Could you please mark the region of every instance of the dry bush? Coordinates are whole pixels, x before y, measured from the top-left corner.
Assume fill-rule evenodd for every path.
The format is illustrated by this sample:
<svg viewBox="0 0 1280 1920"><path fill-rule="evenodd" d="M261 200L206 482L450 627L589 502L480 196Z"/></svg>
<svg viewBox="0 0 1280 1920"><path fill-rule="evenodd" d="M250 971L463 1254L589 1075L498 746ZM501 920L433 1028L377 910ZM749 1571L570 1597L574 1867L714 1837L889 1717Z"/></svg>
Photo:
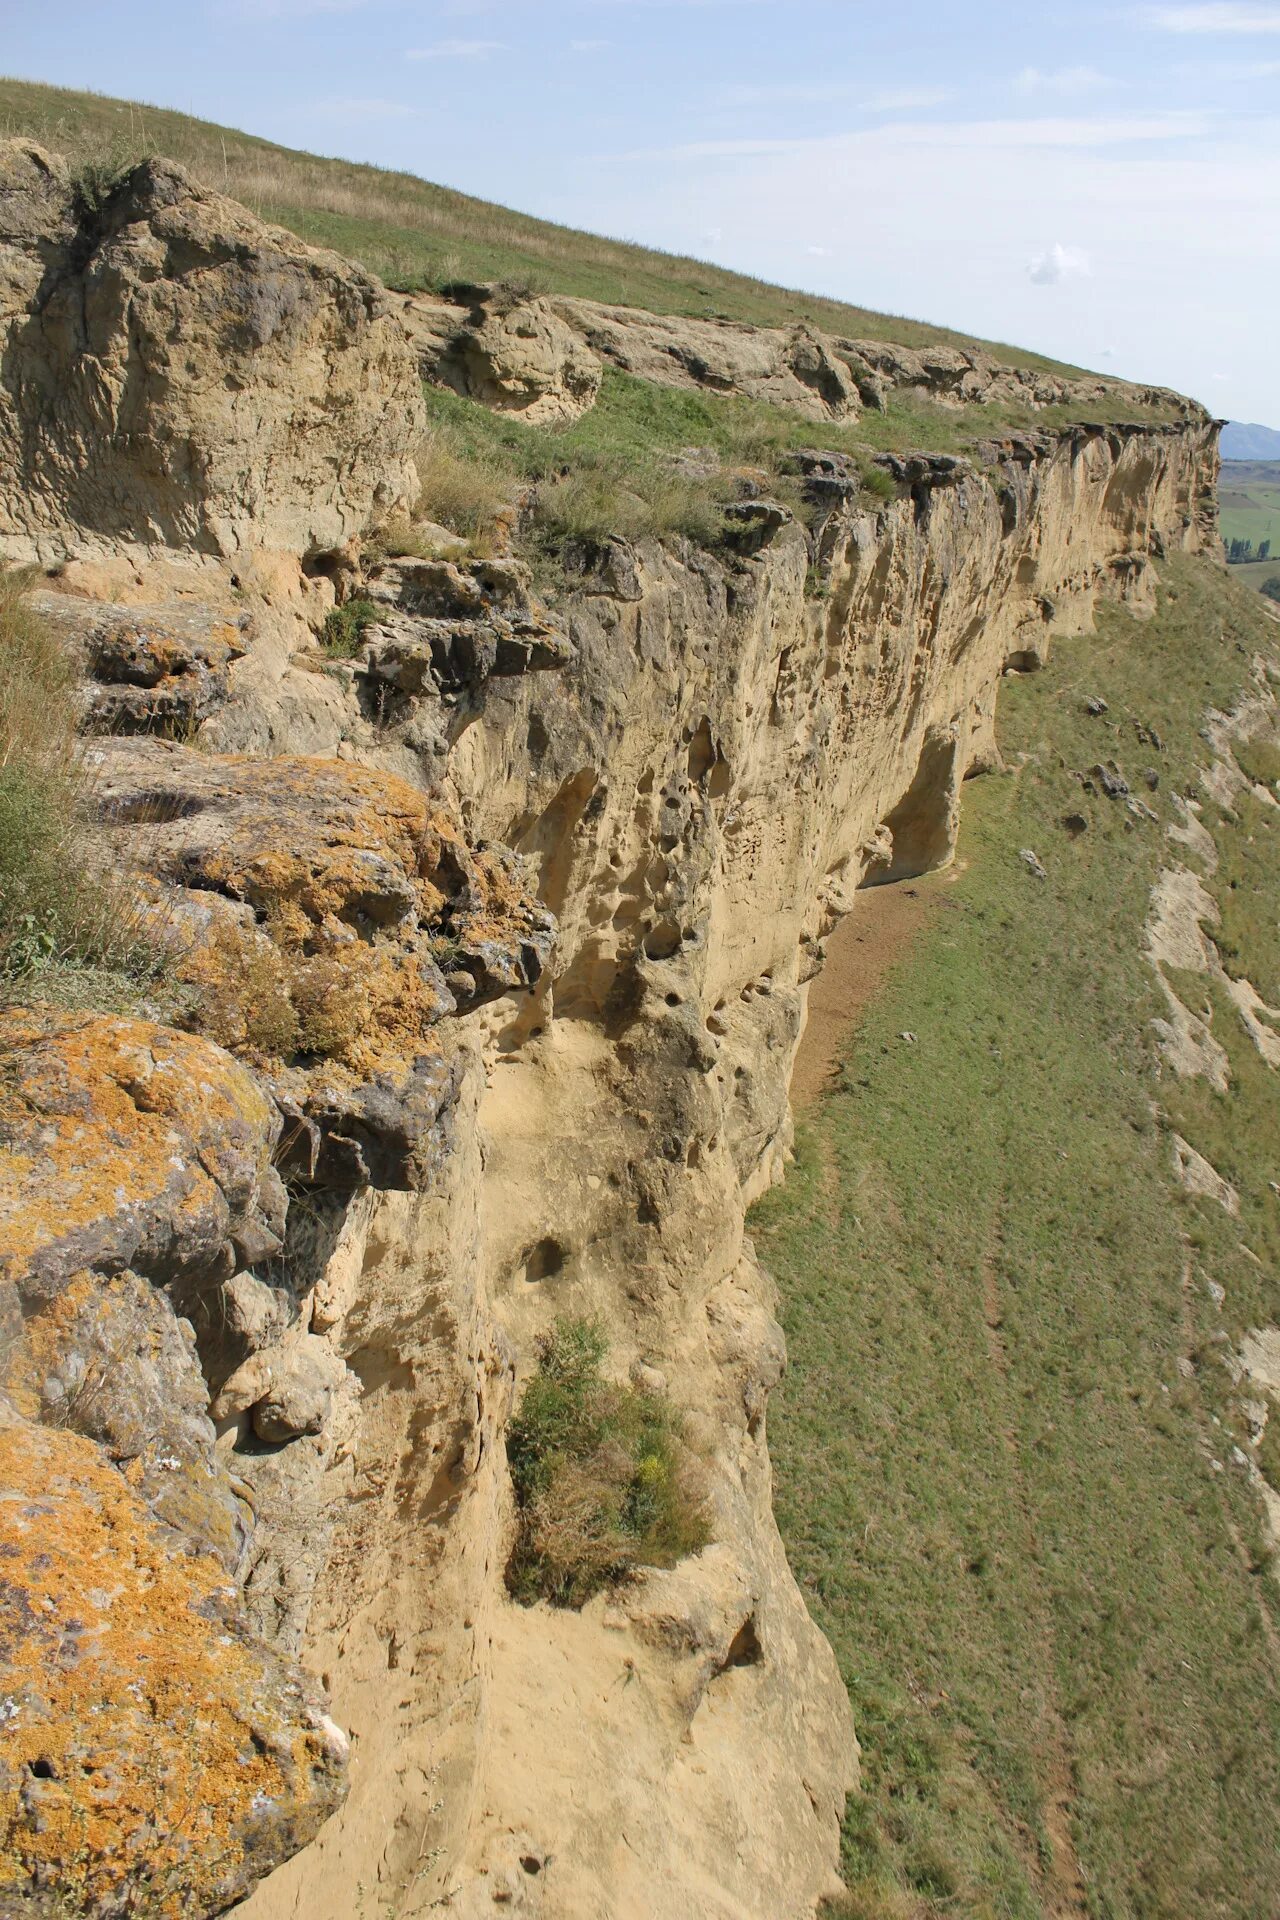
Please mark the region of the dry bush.
<svg viewBox="0 0 1280 1920"><path fill-rule="evenodd" d="M541 1597L562 1605L580 1607L596 1590L644 1565L667 1567L707 1544L709 1533L700 1469L683 1442L678 1415L665 1399L607 1381L601 1372L607 1345L599 1327L586 1320L562 1320L540 1343L539 1361L508 1434L508 1456L520 1517L519 1533L506 1576L512 1594L528 1604Z"/></svg>
<svg viewBox="0 0 1280 1920"><path fill-rule="evenodd" d="M464 446L446 423L439 423L417 452L416 461L421 487L418 503L419 514L473 541L491 541L500 518L510 510L521 483L514 466L504 465L495 453L487 456L474 446Z"/></svg>

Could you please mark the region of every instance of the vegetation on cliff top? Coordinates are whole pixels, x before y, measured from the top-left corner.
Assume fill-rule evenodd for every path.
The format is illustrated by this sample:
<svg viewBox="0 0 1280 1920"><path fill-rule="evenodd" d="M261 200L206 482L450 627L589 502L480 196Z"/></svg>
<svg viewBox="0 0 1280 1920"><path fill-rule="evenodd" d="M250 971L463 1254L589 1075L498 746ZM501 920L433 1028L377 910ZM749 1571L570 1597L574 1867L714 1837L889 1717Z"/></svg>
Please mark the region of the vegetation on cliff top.
<svg viewBox="0 0 1280 1920"><path fill-rule="evenodd" d="M601 1371L608 1347L601 1329L590 1321L571 1319L560 1321L540 1344L538 1362L507 1435L507 1449L519 1515L518 1535L506 1576L511 1593L526 1604L540 1598L580 1607L595 1591L642 1566L669 1567L706 1544L709 1535L694 1463L681 1439L678 1415L660 1395L609 1382Z"/></svg>
<svg viewBox="0 0 1280 1920"><path fill-rule="evenodd" d="M838 1083L801 1125L793 1173L756 1211L753 1230L780 1288L792 1366L769 1414L780 1526L808 1603L835 1646L856 1708L865 1793L851 1800L843 1841L851 1918L1025 1920L1069 1913L1101 1920L1260 1920L1275 1909L1280 1748L1277 1598L1227 1361L1246 1328L1280 1324L1280 1218L1271 1182L1280 1153L1275 1080L1224 1003L1212 1028L1232 1059L1229 1093L1160 1073L1149 1022L1164 1009L1142 949L1151 883L1170 858L1171 794L1193 791L1207 707L1230 707L1274 630L1259 605L1205 562L1169 561L1158 619L1140 625L1119 608L1102 611L1096 640L1058 643L1046 673L1003 684L1000 737L1013 771L969 786L955 877L930 884L933 913L910 958L849 1045ZM1280 832L1275 809L1246 799L1232 819L1203 807L1223 854L1209 888L1226 904L1227 960L1274 993ZM1170 1123L1240 1189L1240 1217L1184 1194L1171 1175ZM1083 788L1073 773L1105 757L1159 774L1150 820ZM1032 847L1048 873L1038 880L1019 855ZM1086 695L1108 700L1105 718L1085 712ZM1065 816L1089 817L1072 838Z"/></svg>

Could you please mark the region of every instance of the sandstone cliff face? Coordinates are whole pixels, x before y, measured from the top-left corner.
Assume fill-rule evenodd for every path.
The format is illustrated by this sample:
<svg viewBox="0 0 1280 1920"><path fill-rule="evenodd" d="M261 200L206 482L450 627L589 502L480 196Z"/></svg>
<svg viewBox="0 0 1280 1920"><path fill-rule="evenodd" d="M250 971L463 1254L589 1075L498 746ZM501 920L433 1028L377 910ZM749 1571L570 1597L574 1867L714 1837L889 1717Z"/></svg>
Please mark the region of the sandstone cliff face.
<svg viewBox="0 0 1280 1920"><path fill-rule="evenodd" d="M369 564L340 543L397 491L417 405L403 374L413 355L370 284L153 167L110 201L88 270L60 166L21 148L7 197L11 333L0 491L10 550L68 556L39 603L85 662L92 743L101 846L142 873L180 939L192 1034L104 1017L11 1012L0 1176L11 1423L28 1422L51 1494L15 1481L20 1550L40 1528L55 1557L16 1585L20 1618L122 1540L156 1658L200 1675L215 1731L194 1755L247 1793L181 1845L177 1803L149 1803L127 1830L92 1833L81 1905L93 1913L143 1892L139 1834L158 1835L176 1911L213 1912L246 1892L253 1919L372 1912L798 1920L835 1888L839 1816L857 1764L846 1693L787 1567L771 1512L765 1411L786 1359L743 1214L786 1159L788 1077L824 935L864 887L949 858L966 776L993 763L999 676L1036 665L1054 632L1086 628L1099 593L1143 603L1160 550L1213 541L1214 430L1202 420L1003 441L977 462L919 456L891 463L897 497L871 510L819 460L809 478L827 512L815 535L766 502L730 550L583 547L554 616L512 560ZM515 1605L503 1582L514 1517L502 1436L539 1333L570 1311L605 1322L615 1365L672 1398L707 1465L713 1544L574 1612ZM10 380L33 338L47 359L45 288L135 271L132 345L104 324L96 364L133 369L107 407L152 365L148 313L222 324L232 285L301 287L288 331L236 334L230 402L178 386L137 447L121 440L107 506L70 471L78 434L101 430L72 396ZM554 405L576 350L551 324L497 329L485 314L432 334L494 406ZM98 1819L19 1745L0 1784L4 1865L18 1910L42 1911L52 1856L42 1793L70 1819ZM324 662L312 637L334 595L318 550L380 613L352 663ZM23 1702L78 1757L85 1717L129 1684L108 1643L83 1692ZM820 342L738 341L768 383L835 379ZM331 376L338 410L300 452L275 399L294 360L307 407ZM180 474L149 454L190 422L209 453ZM129 1780L152 1732L111 1710ZM340 1811L343 1747L297 1655L351 1737L350 1790ZM110 1396L94 1390L126 1328L131 1361ZM237 396L280 428L246 438ZM186 275L171 220L213 275Z"/></svg>
<svg viewBox="0 0 1280 1920"><path fill-rule="evenodd" d="M446 1275L461 1284L474 1402L463 1434L444 1415L410 1433L414 1400L387 1396L355 1447L384 1490L336 1526L337 1581L319 1582L310 1625L361 1758L348 1810L249 1903L253 1915L300 1914L373 1863L407 1908L546 1913L804 1915L832 1885L835 1827L856 1754L842 1689L785 1566L770 1513L764 1409L783 1362L766 1280L741 1234L744 1204L782 1169L788 1135L786 1083L824 933L865 883L944 862L953 843L964 775L992 762L999 675L1041 659L1053 631L1087 626L1099 592L1145 600L1153 549L1212 538L1213 434L1104 431L1004 448L990 471L951 461L903 464L904 498L878 513L837 512L820 536L825 594L805 596L810 550L801 528L783 522L763 550L737 564L608 546L568 605L573 662L563 673L497 685L449 761L466 820L523 851L560 926L551 979L524 1013L500 1009L476 1031L487 1071L476 1083L485 1164L455 1160L436 1221L411 1228L434 1303ZM559 1314L602 1313L622 1359L661 1375L714 1464L716 1544L697 1558L574 1615L513 1607L501 1589L511 1510L498 1442L510 1392L501 1352L527 1367L535 1335ZM384 1201L370 1218L357 1324L383 1341L403 1309L405 1271ZM395 1509L391 1488L438 1478L450 1460L446 1501L433 1509L431 1585L419 1585L425 1543ZM400 1326L394 1351L400 1366L421 1365L421 1326ZM391 1775L402 1782L399 1820L374 1830ZM476 1341L476 1312L503 1330L498 1352Z"/></svg>

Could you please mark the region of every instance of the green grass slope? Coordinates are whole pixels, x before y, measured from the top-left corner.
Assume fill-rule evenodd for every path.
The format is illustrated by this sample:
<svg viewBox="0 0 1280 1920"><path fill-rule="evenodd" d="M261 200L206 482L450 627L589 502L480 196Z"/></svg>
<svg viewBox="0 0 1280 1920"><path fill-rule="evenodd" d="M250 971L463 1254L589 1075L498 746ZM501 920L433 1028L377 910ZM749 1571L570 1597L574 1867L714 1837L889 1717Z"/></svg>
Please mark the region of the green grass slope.
<svg viewBox="0 0 1280 1920"><path fill-rule="evenodd" d="M1206 562L1171 561L1156 621L1104 611L1097 638L1059 644L1047 672L1003 688L1001 739L1011 771L968 786L957 879L934 883L930 922L849 1045L838 1083L800 1126L795 1168L753 1217L759 1248L779 1283L792 1367L769 1413L778 1515L790 1557L815 1615L835 1646L856 1709L866 1793L851 1800L844 1838L849 1914L872 1920L1090 1915L1093 1920L1271 1920L1280 1908L1280 1704L1274 1580L1265 1571L1258 1501L1237 1458L1225 1356L1243 1328L1280 1322L1277 1084L1225 1007L1215 1022L1236 1074L1228 1097L1161 1077L1149 1022L1161 1009L1142 951L1150 888L1170 849L1171 792L1192 791L1206 707L1230 705L1275 629L1258 603ZM1273 990L1280 876L1276 811L1260 803L1212 824L1228 854L1212 886L1235 907L1224 938ZM1185 1197L1172 1181L1170 1140L1155 1105L1242 1190L1241 1218ZM1114 754L1160 817L1151 823L1083 791L1071 772ZM1110 702L1105 720L1084 714L1088 694ZM1031 847L1048 871L1039 881L1019 856ZM1079 811L1090 825L1073 840L1061 822ZM1154 761L1161 779L1154 794L1137 777ZM1164 750L1139 740L1137 725L1156 729Z"/></svg>
<svg viewBox="0 0 1280 1920"><path fill-rule="evenodd" d="M31 136L74 162L112 169L159 152L189 167L201 179L306 240L356 258L397 288L432 287L459 280L511 280L530 287L657 311L781 326L804 320L831 332L911 344L985 345L957 332L778 287L697 261L551 224L399 172L302 153L171 110L25 81L0 78L0 137ZM1078 372L1030 352L999 345L994 349L1008 364Z"/></svg>
<svg viewBox="0 0 1280 1920"><path fill-rule="evenodd" d="M1271 556L1276 571L1280 571L1280 462L1227 463L1222 468L1219 490L1221 528L1224 540L1245 539L1252 541L1255 553L1263 541L1271 541Z"/></svg>

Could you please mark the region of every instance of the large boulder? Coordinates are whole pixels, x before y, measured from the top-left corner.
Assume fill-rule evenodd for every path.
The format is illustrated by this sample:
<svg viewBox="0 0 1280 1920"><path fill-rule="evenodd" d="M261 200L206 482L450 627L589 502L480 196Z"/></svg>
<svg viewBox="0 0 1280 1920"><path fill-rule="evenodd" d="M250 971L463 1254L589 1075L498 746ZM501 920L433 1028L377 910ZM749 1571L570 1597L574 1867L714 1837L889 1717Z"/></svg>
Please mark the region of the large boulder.
<svg viewBox="0 0 1280 1920"><path fill-rule="evenodd" d="M410 499L417 485L411 456L424 422L415 354L378 281L335 254L313 250L198 183L171 161L144 161L104 193L89 193L60 159L20 139L0 143L0 554L53 557L96 536L228 554L263 545L310 556L330 552Z"/></svg>
<svg viewBox="0 0 1280 1920"><path fill-rule="evenodd" d="M530 424L545 425L573 421L594 405L602 380L602 363L576 330L559 317L548 300L542 297L512 298L500 287L459 288L454 301L417 295L404 298L400 310L416 346L422 377L438 385L447 386L497 412L515 413Z"/></svg>

